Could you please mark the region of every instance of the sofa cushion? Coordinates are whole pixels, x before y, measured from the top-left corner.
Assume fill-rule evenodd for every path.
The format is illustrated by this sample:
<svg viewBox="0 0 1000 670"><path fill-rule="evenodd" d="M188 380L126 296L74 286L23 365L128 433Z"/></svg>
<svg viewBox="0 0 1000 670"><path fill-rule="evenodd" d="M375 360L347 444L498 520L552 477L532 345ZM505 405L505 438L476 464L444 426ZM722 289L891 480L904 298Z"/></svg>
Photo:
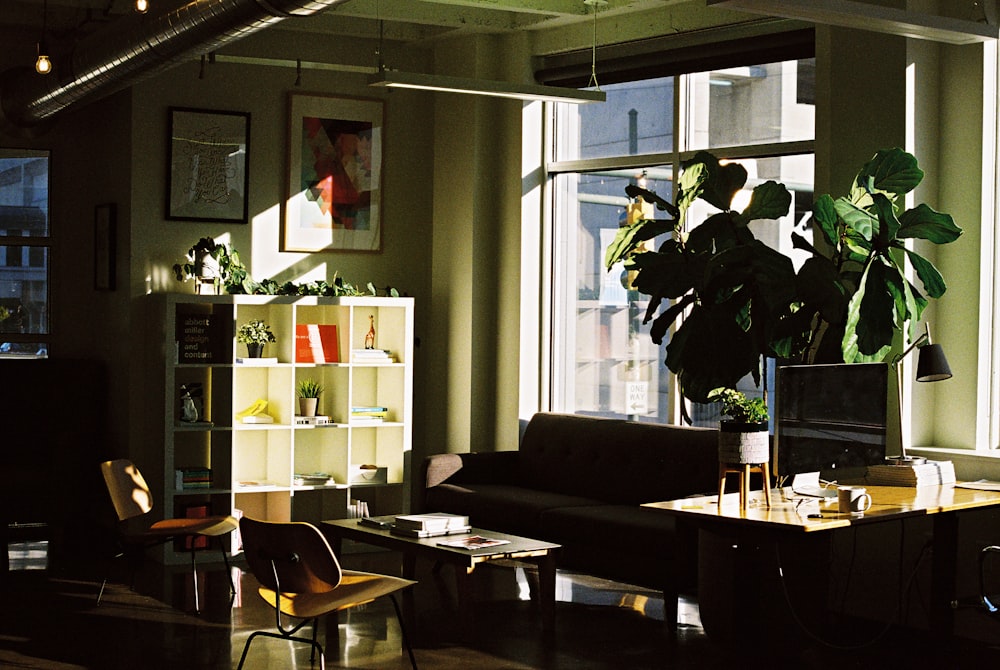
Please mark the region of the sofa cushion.
<svg viewBox="0 0 1000 670"><path fill-rule="evenodd" d="M457 513L468 515L473 525L486 530L495 530L548 541L550 533L540 524L541 515L547 510L601 505L599 500L513 486L486 484L469 484L463 485L441 484L427 490L426 505L428 510Z"/></svg>
<svg viewBox="0 0 1000 670"><path fill-rule="evenodd" d="M550 413L540 413L533 416L526 429L519 452L518 475L520 485L530 489L548 490L566 495L595 498L611 503L636 505L710 492L718 486L717 430Z"/></svg>

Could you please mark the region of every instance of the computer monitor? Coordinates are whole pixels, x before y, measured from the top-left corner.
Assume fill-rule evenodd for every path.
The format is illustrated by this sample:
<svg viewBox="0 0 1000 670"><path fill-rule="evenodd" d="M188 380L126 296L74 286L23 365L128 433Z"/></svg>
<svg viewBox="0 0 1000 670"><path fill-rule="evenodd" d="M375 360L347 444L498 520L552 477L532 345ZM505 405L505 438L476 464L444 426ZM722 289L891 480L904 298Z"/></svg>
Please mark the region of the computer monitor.
<svg viewBox="0 0 1000 670"><path fill-rule="evenodd" d="M886 447L888 386L888 365L884 363L782 366L778 368L775 404L775 471L780 478L807 472L820 472L821 478L828 480L864 476L866 466L884 462Z"/></svg>

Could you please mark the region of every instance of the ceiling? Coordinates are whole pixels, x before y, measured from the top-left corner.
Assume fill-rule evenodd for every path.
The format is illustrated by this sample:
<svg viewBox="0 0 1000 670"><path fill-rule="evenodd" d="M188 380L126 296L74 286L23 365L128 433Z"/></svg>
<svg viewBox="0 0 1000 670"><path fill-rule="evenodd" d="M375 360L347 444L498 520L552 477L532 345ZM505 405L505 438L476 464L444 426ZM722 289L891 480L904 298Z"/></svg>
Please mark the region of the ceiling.
<svg viewBox="0 0 1000 670"><path fill-rule="evenodd" d="M314 17L283 21L280 28L330 36L378 36L380 21L383 39L419 46L448 38L481 33L504 33L560 27L593 20L594 5L583 0L348 0ZM0 14L0 33L5 41L34 43L41 33L44 15L47 33L54 39L77 39L104 26L131 11L131 0L3 0L3 10ZM602 19L683 4L695 0L609 0L598 6ZM150 0L151 7L164 2L174 6L186 4L183 0Z"/></svg>

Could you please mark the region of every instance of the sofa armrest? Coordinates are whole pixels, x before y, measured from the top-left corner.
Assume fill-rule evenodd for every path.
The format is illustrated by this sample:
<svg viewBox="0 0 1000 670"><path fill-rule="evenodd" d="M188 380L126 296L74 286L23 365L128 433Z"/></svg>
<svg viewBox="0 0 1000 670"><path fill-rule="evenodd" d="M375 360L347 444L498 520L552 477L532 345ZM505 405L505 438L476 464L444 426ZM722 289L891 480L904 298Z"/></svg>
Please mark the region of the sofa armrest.
<svg viewBox="0 0 1000 670"><path fill-rule="evenodd" d="M486 484L513 483L517 480L518 451L503 451L501 452L492 452L431 455L425 459L422 475L424 488L430 488L444 483L455 484L473 483Z"/></svg>

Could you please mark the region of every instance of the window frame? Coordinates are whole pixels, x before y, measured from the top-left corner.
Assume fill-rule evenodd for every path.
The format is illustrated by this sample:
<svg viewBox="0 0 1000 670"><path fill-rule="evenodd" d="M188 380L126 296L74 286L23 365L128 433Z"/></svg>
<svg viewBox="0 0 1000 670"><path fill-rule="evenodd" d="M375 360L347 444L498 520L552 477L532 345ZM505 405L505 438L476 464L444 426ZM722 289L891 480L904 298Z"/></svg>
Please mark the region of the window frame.
<svg viewBox="0 0 1000 670"><path fill-rule="evenodd" d="M556 255L560 249L557 212L558 189L554 185L559 176L570 174L584 174L615 170L638 170L660 166L669 166L675 174L679 174L681 164L695 156L699 150L685 148L682 144L686 136L682 135L685 88L683 84L685 74L671 74L675 93L673 100L673 127L674 147L672 151L594 158L555 160L558 132L556 118L559 112L553 104L546 105L546 129L547 139L543 167L543 181L545 185L547 240L547 272L542 275L548 277L545 321L549 336L543 345L542 366L545 393L543 400L549 409L568 412L570 403L565 403L562 380L566 372L561 358L555 348L562 342L563 330L569 326L560 324L563 305L551 274L563 263ZM707 150L725 160L780 158L787 156L809 154L815 156L815 139L744 145L713 147ZM682 424L681 400L675 374L667 369L665 380L669 388L668 414L659 420L672 424Z"/></svg>

